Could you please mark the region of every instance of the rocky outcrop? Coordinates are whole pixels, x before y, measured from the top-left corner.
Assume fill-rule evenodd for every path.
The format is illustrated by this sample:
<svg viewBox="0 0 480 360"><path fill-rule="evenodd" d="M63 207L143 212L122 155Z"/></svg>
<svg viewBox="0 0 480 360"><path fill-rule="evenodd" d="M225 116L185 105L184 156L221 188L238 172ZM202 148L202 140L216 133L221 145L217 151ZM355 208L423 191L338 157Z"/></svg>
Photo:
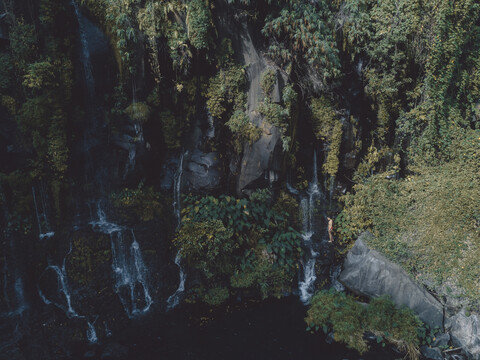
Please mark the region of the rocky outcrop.
<svg viewBox="0 0 480 360"><path fill-rule="evenodd" d="M262 75L267 69L266 60L257 52L246 26L244 24L239 41L241 45L240 51L243 57L242 62L247 66L247 74L249 85L247 96L247 112L252 123L264 130L260 139L252 145L246 144L244 148L243 157L239 165L240 167L237 180L237 191L238 195L247 195L256 188L265 186L269 181L277 179L277 175L280 170L282 152L281 143L281 135L277 128L269 124L258 114L257 109L259 104L263 98L262 90L260 84ZM274 90L277 95L273 97L280 101L281 86L284 82L277 72L277 79Z"/></svg>
<svg viewBox="0 0 480 360"><path fill-rule="evenodd" d="M191 191L210 191L215 189L219 186L221 179L221 174L219 166L220 164L218 154L214 152L208 153L204 153L197 149L196 149L186 164L184 172L184 179L186 188Z"/></svg>
<svg viewBox="0 0 480 360"><path fill-rule="evenodd" d="M480 360L480 322L477 315L466 316L464 312L460 312L454 316L447 319L445 326L450 333L453 344L458 347L462 348L470 359L476 360Z"/></svg>
<svg viewBox="0 0 480 360"><path fill-rule="evenodd" d="M407 273L399 266L391 262L378 252L369 248L366 244L367 238L373 235L364 232L357 240L353 248L349 251L344 265L344 269L340 275L339 281L352 291L360 295L370 297L376 297L384 295L389 295L394 303L399 306L403 305L408 307L414 311L422 321L428 324L432 327L443 327L443 307L433 296L411 279Z"/></svg>

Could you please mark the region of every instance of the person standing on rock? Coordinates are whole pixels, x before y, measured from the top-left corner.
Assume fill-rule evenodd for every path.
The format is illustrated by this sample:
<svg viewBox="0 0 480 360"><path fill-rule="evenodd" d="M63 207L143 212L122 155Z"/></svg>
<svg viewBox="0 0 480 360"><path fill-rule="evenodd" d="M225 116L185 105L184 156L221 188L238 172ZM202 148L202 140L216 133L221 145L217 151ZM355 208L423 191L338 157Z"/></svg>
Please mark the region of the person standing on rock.
<svg viewBox="0 0 480 360"><path fill-rule="evenodd" d="M328 223L328 227L329 241L327 242L333 242L333 233L332 235L333 229L333 219L329 217L327 217Z"/></svg>

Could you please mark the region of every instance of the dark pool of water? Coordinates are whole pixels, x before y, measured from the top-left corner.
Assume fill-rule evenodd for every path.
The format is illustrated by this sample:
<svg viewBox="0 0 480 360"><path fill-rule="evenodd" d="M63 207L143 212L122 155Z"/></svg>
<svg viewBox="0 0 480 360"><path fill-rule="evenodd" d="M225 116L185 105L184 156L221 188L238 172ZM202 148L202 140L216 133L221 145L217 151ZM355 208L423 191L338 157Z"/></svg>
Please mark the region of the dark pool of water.
<svg viewBox="0 0 480 360"><path fill-rule="evenodd" d="M191 305L184 305L175 309L162 317L144 319L141 324L136 325L123 335L121 342L129 348L129 359L276 359L309 359L348 360L399 359L403 357L391 349L375 346L369 353L362 355L339 344L328 344L323 333L309 334L303 319L306 315L306 309L295 296L283 299L233 304L214 310Z"/></svg>

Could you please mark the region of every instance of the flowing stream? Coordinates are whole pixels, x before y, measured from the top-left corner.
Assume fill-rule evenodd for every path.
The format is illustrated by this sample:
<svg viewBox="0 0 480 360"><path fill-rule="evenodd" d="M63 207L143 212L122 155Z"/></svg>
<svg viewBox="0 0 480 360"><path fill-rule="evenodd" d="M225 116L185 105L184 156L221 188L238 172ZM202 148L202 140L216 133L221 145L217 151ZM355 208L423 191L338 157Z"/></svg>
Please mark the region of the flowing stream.
<svg viewBox="0 0 480 360"><path fill-rule="evenodd" d="M48 218L45 193L42 184L40 184L38 194L37 193L35 185L32 186L32 193L34 204L37 221L39 230L39 239L41 240L52 237L55 233L52 230L49 223Z"/></svg>
<svg viewBox="0 0 480 360"><path fill-rule="evenodd" d="M181 180L183 172L183 167L184 153L182 153L179 160L179 165L174 177L174 200L173 202L174 212L177 222L177 230L180 226L181 220ZM181 295L182 295L185 289L186 274L182 266L181 262L181 258L180 251L178 251L175 258L175 263L179 269L179 285L175 293L170 296L167 300L167 310L173 309L175 307L179 304Z"/></svg>
<svg viewBox="0 0 480 360"><path fill-rule="evenodd" d="M43 293L39 286L38 291L40 296L45 303L46 304L53 304L59 308L63 310L68 318L74 318L81 317L74 309L72 305L70 289L68 284L66 268L66 260L72 251L72 247L70 242L70 247L62 262L62 266L60 267L57 265L48 265L41 277L43 277L48 270L52 271L56 274L57 282L57 292L59 296L58 301L63 297L59 295L62 294L65 301L65 303L57 302L53 300L48 299Z"/></svg>
<svg viewBox="0 0 480 360"><path fill-rule="evenodd" d="M127 315L131 318L137 315L143 314L148 312L153 302L147 282L147 277L148 273L142 257L140 246L136 239L133 229L127 228L108 221L100 201L97 204L97 220L90 222L94 231L97 231L109 235L111 241L112 263L113 274L115 279L115 289L121 301Z"/></svg>
<svg viewBox="0 0 480 360"><path fill-rule="evenodd" d="M316 273L315 268L316 260L319 254L316 250L313 236L315 233L315 215L316 201L322 199L322 194L319 189L318 183L317 162L316 150L313 157L313 176L305 196L302 197L300 204L303 222L302 235L305 252L304 258L302 262L303 267L302 270L303 276L299 282L300 299L304 304L308 304L315 291L314 285L316 278Z"/></svg>

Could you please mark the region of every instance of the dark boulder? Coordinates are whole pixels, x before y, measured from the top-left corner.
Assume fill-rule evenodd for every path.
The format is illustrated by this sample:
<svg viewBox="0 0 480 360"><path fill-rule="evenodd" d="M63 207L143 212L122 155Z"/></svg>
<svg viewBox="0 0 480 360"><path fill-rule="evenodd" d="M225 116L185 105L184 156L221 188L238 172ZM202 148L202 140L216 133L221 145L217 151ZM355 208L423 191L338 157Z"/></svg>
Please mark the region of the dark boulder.
<svg viewBox="0 0 480 360"><path fill-rule="evenodd" d="M189 191L210 191L216 189L219 185L221 181L221 177L220 164L218 154L214 152L208 153L204 153L197 149L192 154L187 162L186 161L184 172L184 184Z"/></svg>

